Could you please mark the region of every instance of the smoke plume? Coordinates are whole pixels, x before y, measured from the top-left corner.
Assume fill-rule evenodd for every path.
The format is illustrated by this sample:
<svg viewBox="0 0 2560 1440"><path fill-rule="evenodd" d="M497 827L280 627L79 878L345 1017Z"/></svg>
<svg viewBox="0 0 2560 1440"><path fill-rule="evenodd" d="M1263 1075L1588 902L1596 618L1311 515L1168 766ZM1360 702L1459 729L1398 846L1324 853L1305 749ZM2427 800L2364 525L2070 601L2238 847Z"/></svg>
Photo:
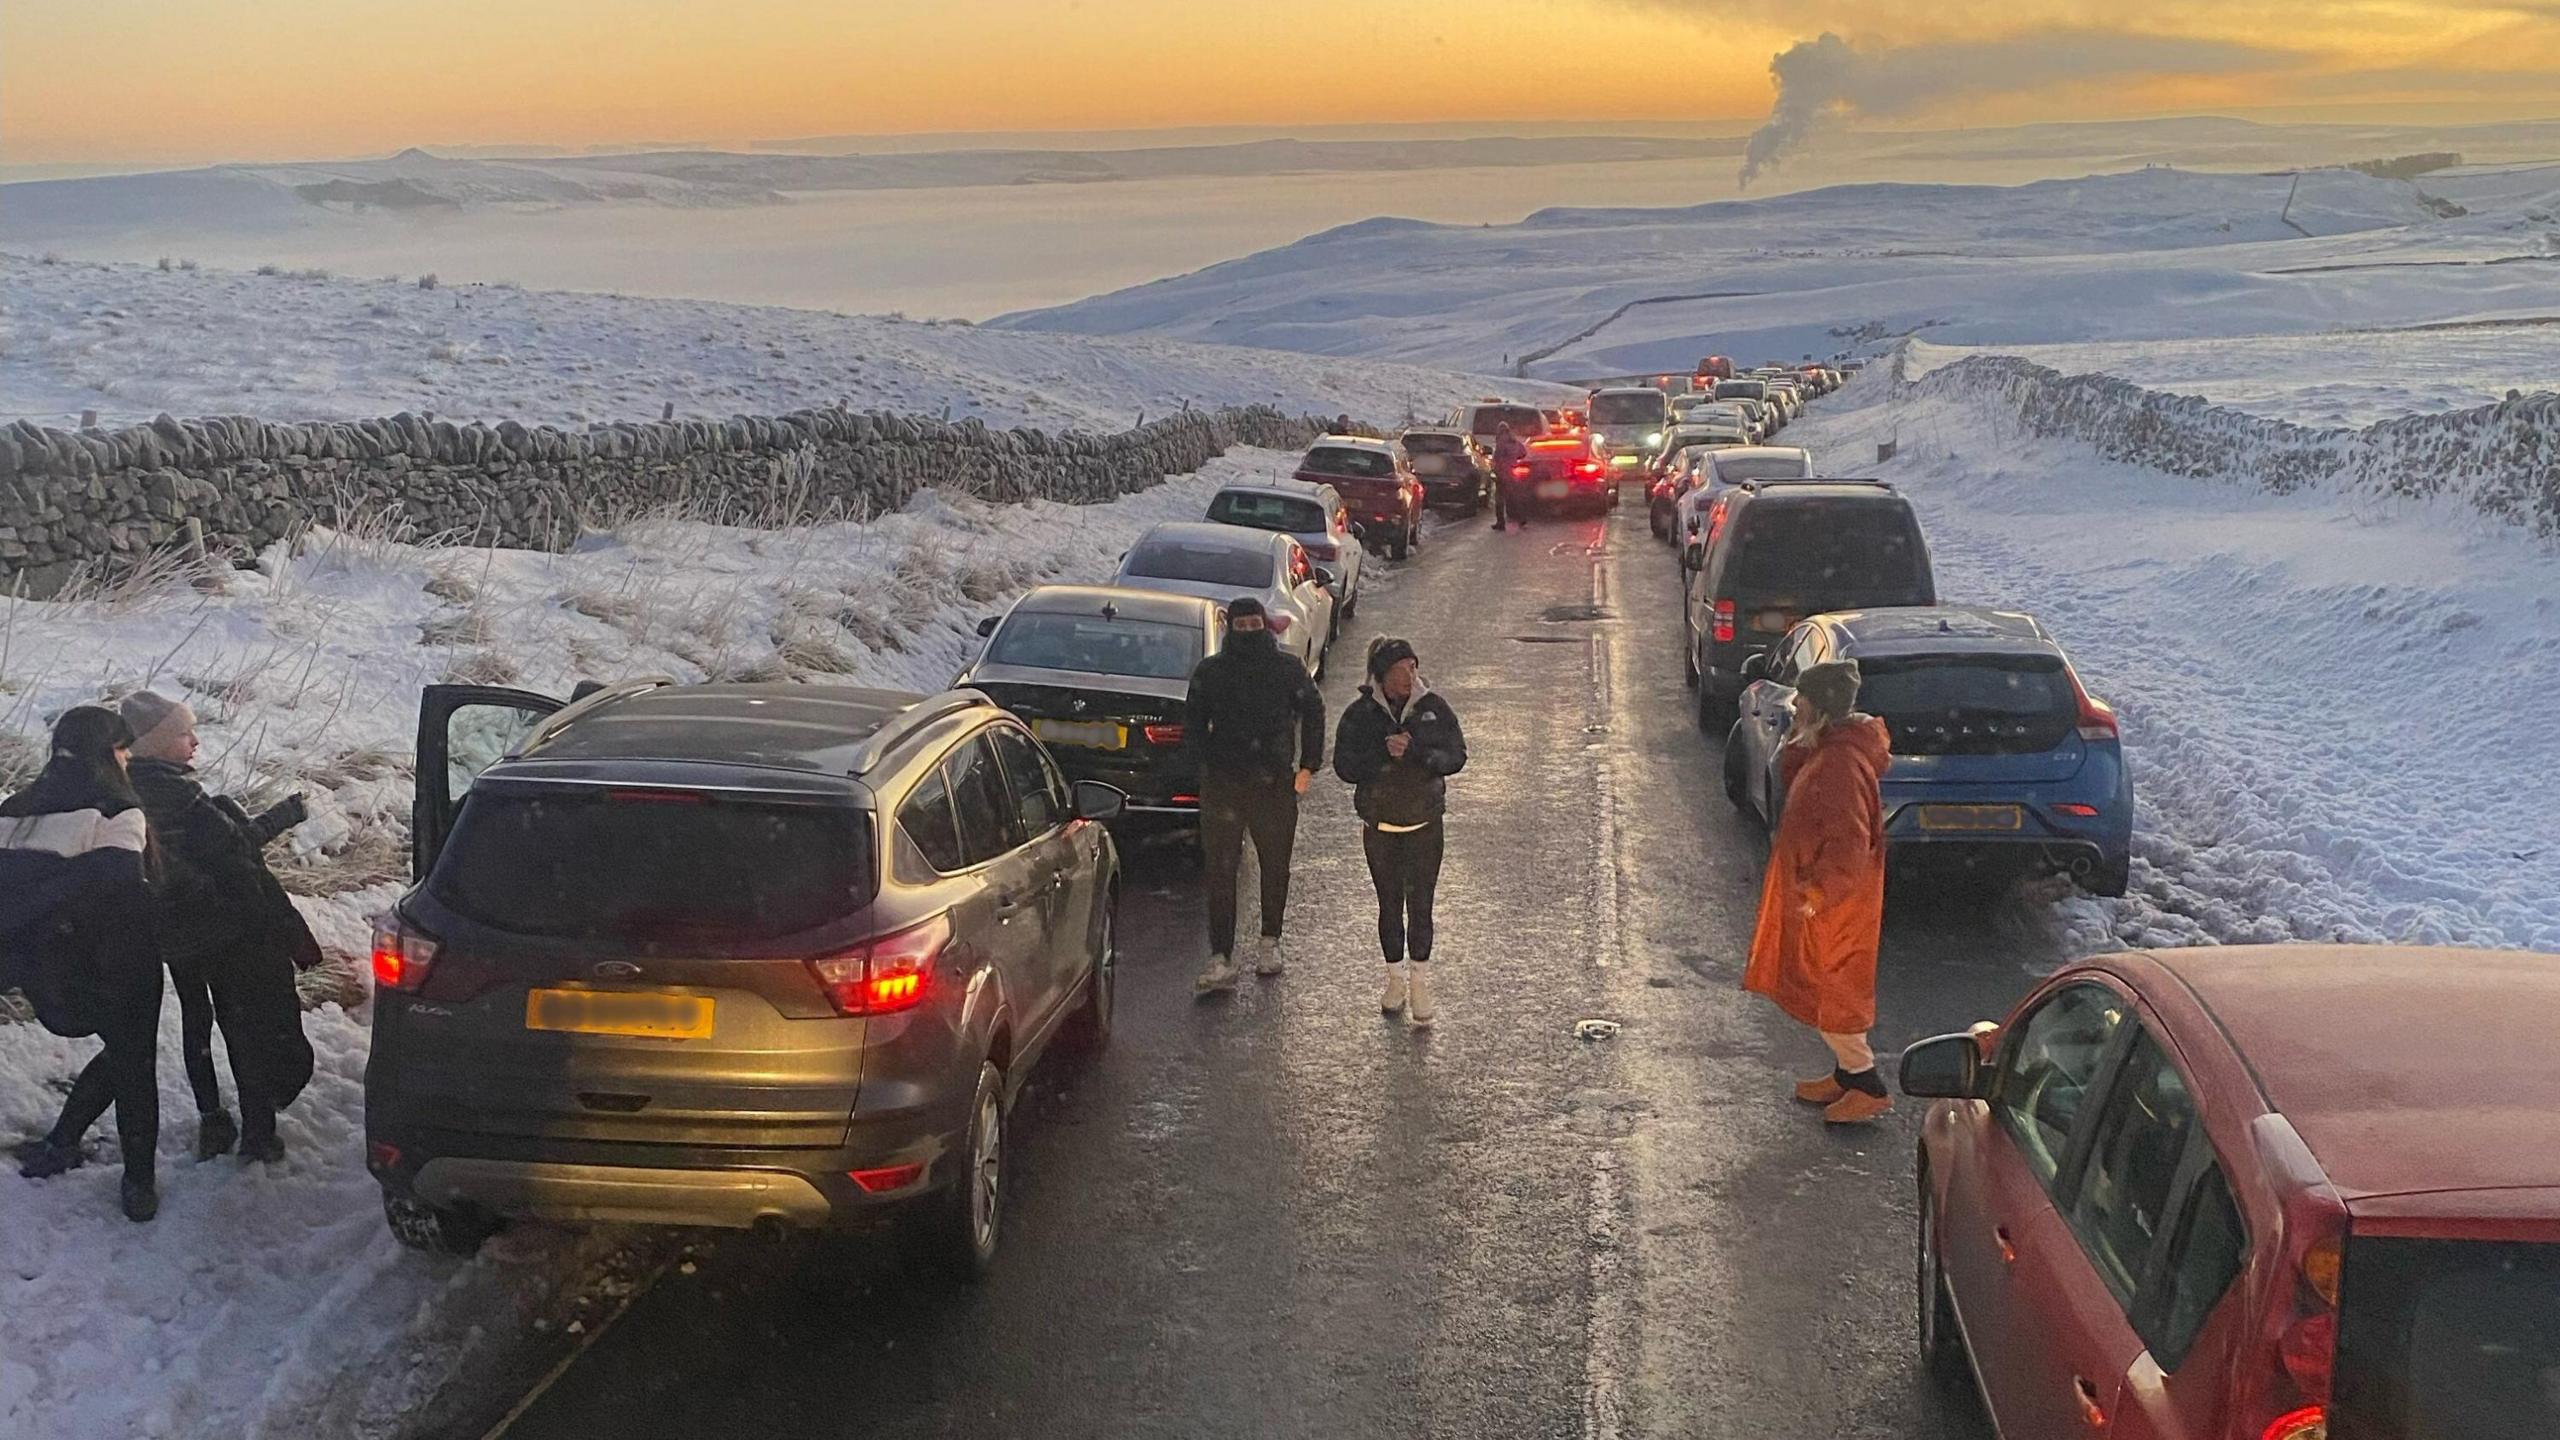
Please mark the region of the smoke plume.
<svg viewBox="0 0 2560 1440"><path fill-rule="evenodd" d="M2033 91L2086 80L2214 75L2282 68L2301 58L2293 53L2222 41L2136 34L2084 28L2057 28L1980 41L1943 41L1897 46L1847 40L1829 31L1776 55L1769 66L1778 93L1770 117L1747 142L1740 178L1744 187L1809 144L1827 125L1852 119L1903 116L1944 102Z"/></svg>

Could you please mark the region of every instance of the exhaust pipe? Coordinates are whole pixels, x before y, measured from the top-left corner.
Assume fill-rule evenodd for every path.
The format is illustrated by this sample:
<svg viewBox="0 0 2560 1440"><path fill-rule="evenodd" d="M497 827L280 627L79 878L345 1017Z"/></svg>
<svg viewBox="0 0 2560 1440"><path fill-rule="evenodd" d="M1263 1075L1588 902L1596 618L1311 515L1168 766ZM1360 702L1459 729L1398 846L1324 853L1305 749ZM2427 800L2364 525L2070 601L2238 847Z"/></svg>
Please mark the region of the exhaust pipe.
<svg viewBox="0 0 2560 1440"><path fill-rule="evenodd" d="M2095 862L2084 853L2075 856L2070 862L2068 868L2069 874L2076 880L2084 880L2095 870Z"/></svg>
<svg viewBox="0 0 2560 1440"><path fill-rule="evenodd" d="M751 1227L752 1233L760 1240L768 1244L778 1246L787 1241L791 1234L790 1226L780 1214L769 1213L757 1217Z"/></svg>

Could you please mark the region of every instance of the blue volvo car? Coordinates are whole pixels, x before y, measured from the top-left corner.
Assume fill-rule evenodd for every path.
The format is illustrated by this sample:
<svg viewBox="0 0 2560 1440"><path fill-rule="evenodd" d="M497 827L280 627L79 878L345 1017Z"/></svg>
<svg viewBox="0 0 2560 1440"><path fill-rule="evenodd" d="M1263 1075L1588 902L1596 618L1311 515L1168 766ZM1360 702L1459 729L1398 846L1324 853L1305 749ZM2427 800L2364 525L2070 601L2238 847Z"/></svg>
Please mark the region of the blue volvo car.
<svg viewBox="0 0 2560 1440"><path fill-rule="evenodd" d="M2087 693L2064 652L2030 615L1981 607L1940 605L1837 612L1813 616L1794 626L1774 649L1745 661L1739 715L1724 750L1724 786L1735 805L1757 814L1774 830L1784 801L1778 749L1792 722L1793 679L1811 664L1855 659L1863 676L1858 708L1883 720L1891 733L1892 762L1881 787L1890 856L1897 864L1925 858L2065 874L2096 895L2121 896L2128 886L2133 796L2114 711Z"/></svg>

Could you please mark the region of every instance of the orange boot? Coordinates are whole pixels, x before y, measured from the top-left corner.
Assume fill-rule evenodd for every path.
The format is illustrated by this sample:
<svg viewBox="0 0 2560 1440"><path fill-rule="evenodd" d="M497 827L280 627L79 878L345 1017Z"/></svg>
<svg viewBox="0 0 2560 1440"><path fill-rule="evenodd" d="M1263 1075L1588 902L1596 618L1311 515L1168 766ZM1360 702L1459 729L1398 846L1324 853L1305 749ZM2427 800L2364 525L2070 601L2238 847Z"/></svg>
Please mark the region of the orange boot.
<svg viewBox="0 0 2560 1440"><path fill-rule="evenodd" d="M1795 1098L1801 1102L1813 1105L1827 1107L1840 1100L1846 1092L1836 1073L1814 1079L1797 1081L1794 1090Z"/></svg>
<svg viewBox="0 0 2560 1440"><path fill-rule="evenodd" d="M1842 1096L1824 1109L1823 1118L1827 1124L1839 1125L1871 1122L1894 1109L1890 1095L1881 1095L1845 1086Z"/></svg>

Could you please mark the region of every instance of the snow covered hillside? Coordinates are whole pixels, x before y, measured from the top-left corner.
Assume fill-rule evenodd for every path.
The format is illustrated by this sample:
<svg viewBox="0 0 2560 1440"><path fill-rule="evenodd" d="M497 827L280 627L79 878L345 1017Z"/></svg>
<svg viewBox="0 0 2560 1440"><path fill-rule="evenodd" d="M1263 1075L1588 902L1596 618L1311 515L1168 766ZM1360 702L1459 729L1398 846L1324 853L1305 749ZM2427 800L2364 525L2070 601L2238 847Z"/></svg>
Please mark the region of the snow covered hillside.
<svg viewBox="0 0 2560 1440"><path fill-rule="evenodd" d="M564 424L658 417L667 402L682 416L758 415L832 404L1044 428L1116 431L1179 407L1264 402L1287 411L1396 421L1409 409L1433 417L1492 385L1531 395L1542 388L1406 366L1156 340L1098 340L790 309L471 286L420 289L415 283L0 257L0 415L66 426L91 409L108 425L171 415L250 414L273 420L374 417L410 410L452 419Z"/></svg>
<svg viewBox="0 0 2560 1440"><path fill-rule="evenodd" d="M2414 184L2339 170L2255 176L2155 169L2018 186L1860 185L1675 210L1545 211L1513 226L1464 228L1380 218L1172 279L994 322L1013 329L1175 337L1485 368L1526 363L1530 374L1566 378L1684 368L1704 353L1768 356L1828 355L1912 333L1943 344L1999 345L2329 330L2552 314L2560 266L2560 169L2471 170Z"/></svg>
<svg viewBox="0 0 2560 1440"><path fill-rule="evenodd" d="M419 686L453 678L561 693L578 678L660 673L939 689L966 658L976 621L1034 582L1103 578L1137 530L1161 518L1195 518L1218 484L1286 475L1294 455L1242 451L1110 506L986 505L934 493L874 523L764 532L659 520L592 537L572 554L415 548L383 537L315 533L300 554L271 553L258 573L229 573L217 595L174 584L75 603L8 605L0 682L0 792L32 773L46 716L143 685L189 699L202 714L210 786L264 796L307 790L313 818L275 853L338 968L337 994L357 1001L368 917L395 898L405 861L410 749ZM194 1110L178 1066L177 1009L163 1010L163 1211L154 1225L130 1225L115 1209L116 1167L98 1164L42 1184L0 1175L0 1437L338 1437L388 1434L445 1383L517 1345L521 1324L574 1324L626 1277L616 1259L632 1235L521 1228L467 1263L429 1258L396 1247L360 1158L366 1019L333 1001L306 1018L319 1058L317 1078L280 1124L289 1158L272 1168L185 1161ZM0 1018L0 1139L41 1134L93 1045ZM100 1127L90 1145L103 1158L112 1127Z"/></svg>
<svg viewBox="0 0 2560 1440"><path fill-rule="evenodd" d="M2285 496L2108 461L2076 442L2023 437L2016 419L1977 399L1891 391L1880 372L1824 406L1789 438L1844 462L1898 436L1895 460L1845 467L1895 480L1920 506L1945 599L2018 608L2041 618L2073 653L2085 678L2122 713L2137 796L2135 894L2122 902L2067 899L2064 910L2080 947L2297 939L2455 942L2560 949L2560 755L2536 700L2560 683L2560 554L2453 509L2308 490Z"/></svg>

